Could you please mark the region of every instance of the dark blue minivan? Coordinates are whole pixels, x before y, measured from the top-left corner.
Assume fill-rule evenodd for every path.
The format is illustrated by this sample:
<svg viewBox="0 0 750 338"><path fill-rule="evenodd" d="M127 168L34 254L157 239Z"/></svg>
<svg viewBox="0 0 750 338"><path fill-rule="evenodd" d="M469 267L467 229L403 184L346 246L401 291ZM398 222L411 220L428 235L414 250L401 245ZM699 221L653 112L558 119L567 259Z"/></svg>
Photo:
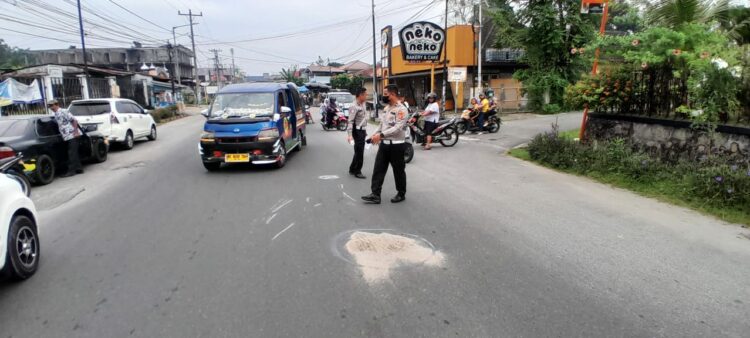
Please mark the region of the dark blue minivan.
<svg viewBox="0 0 750 338"><path fill-rule="evenodd" d="M289 152L293 150L301 150L306 145L304 105L297 88L294 84L266 83L244 83L229 85L221 89L216 95L209 109L202 113L207 117L200 140L199 150L204 167L210 171L217 171L223 163L230 164L239 163L270 164L280 168L284 166Z"/></svg>

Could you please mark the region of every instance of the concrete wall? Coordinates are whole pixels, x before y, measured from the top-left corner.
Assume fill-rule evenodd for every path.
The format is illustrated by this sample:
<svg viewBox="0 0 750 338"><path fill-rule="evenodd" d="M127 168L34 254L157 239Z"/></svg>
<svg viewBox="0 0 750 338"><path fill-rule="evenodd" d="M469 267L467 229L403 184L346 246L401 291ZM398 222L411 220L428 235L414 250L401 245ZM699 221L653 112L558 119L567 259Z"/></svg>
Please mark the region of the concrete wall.
<svg viewBox="0 0 750 338"><path fill-rule="evenodd" d="M599 140L621 138L628 140L638 147L652 154L665 158L696 158L709 153L716 154L725 154L750 158L750 127L719 126L712 140L706 132L692 129L689 122L683 121L652 119L644 117L620 116L597 114L591 114L587 123L586 134L587 138Z"/></svg>

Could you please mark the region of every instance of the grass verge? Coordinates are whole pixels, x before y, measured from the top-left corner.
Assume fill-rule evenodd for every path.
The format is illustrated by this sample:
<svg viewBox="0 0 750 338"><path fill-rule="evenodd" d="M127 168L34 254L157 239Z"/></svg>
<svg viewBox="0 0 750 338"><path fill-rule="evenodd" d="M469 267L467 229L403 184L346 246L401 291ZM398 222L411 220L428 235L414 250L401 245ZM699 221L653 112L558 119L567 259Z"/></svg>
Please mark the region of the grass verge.
<svg viewBox="0 0 750 338"><path fill-rule="evenodd" d="M654 198L660 201L683 207L692 209L707 215L713 216L725 221L733 223L742 224L744 228L750 226L750 214L744 211L729 207L724 207L708 204L704 201L698 198L688 199L684 196L684 192L676 189L676 182L671 182L667 180L656 183L650 182L640 182L629 177L615 173L597 172L590 172L584 175L572 170L564 170L557 168L552 168L538 161L533 161L527 148L517 148L509 151L508 154L517 158L559 171L573 175L587 177L606 184L616 187L629 190L646 197Z"/></svg>

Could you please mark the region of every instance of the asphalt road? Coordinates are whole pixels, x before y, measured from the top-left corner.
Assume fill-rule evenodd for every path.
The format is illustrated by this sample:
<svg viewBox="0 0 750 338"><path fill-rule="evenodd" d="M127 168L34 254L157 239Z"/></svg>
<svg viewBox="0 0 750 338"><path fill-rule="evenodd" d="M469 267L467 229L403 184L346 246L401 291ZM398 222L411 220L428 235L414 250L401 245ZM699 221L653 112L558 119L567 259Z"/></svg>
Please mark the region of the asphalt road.
<svg viewBox="0 0 750 338"><path fill-rule="evenodd" d="M42 264L37 275L22 284L0 283L0 337L487 337L647 337L746 336L750 330L750 240L746 229L584 179L554 172L504 155L505 151L547 128L557 118L563 130L578 126L580 114L508 122L498 134L469 136L453 148L435 147L431 152L417 151L414 162L408 165L408 200L401 204L364 205L357 200L369 192L369 183L346 175L351 153L343 132L325 132L317 125L309 125L309 147L291 157L284 169L235 168L210 174L200 165L196 143L203 118L196 116L162 125L158 141L139 143L133 151L114 151L107 163L87 167L87 174L61 180L32 192L41 212ZM387 248L388 254L357 257L346 253L351 232L364 229L379 229L417 243L364 244L363 249ZM382 192L387 199L396 192L390 173ZM375 149L367 151L365 175L370 176ZM429 258L413 260L427 248ZM384 269L383 263L402 262Z"/></svg>

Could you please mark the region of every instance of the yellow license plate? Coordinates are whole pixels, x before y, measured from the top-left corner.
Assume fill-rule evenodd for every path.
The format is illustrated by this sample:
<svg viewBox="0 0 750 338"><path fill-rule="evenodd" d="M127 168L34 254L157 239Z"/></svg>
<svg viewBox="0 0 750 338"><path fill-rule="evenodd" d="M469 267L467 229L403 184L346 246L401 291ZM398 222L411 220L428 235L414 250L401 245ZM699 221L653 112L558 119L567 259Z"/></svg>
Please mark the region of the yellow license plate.
<svg viewBox="0 0 750 338"><path fill-rule="evenodd" d="M226 154L225 157L225 162L229 163L248 162L250 161L250 157L249 154L245 153L246 154Z"/></svg>
<svg viewBox="0 0 750 338"><path fill-rule="evenodd" d="M36 165L35 164L25 163L23 164L24 168L24 171L27 172L32 172L36 169Z"/></svg>

